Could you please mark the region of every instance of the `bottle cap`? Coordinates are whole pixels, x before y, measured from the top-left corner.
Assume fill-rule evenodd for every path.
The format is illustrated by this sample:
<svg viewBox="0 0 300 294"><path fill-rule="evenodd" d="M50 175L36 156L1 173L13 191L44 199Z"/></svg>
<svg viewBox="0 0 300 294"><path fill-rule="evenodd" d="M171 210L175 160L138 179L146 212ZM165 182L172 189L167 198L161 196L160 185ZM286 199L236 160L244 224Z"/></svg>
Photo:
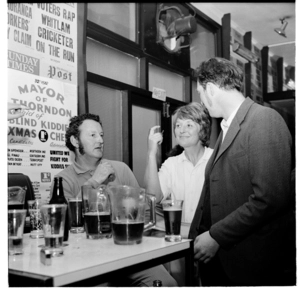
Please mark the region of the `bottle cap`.
<svg viewBox="0 0 300 294"><path fill-rule="evenodd" d="M153 286L156 287L161 287L162 285L162 284L161 280L154 280L153 282Z"/></svg>

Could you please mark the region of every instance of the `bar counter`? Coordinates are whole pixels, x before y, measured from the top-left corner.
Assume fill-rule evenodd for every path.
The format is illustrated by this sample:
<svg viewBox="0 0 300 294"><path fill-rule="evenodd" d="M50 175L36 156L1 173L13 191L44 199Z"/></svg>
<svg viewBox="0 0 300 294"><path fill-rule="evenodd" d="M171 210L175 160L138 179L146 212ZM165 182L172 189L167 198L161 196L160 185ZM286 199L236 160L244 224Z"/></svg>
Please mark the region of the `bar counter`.
<svg viewBox="0 0 300 294"><path fill-rule="evenodd" d="M44 239L31 239L28 234L24 234L23 239L24 253L21 255L9 256L9 287L60 286L92 286L112 280L116 280L119 275L127 275L131 273L158 265L178 258L185 257L186 261L186 285L191 287L193 272L193 240L183 240L180 242L166 242L164 238L150 237L143 236L143 240L141 244L135 245L115 245L112 238L108 239L91 240L87 239L85 233L74 234L70 233L68 242L64 242L64 256L51 258L51 265L45 265L40 262L40 252L41 248L44 244Z"/></svg>

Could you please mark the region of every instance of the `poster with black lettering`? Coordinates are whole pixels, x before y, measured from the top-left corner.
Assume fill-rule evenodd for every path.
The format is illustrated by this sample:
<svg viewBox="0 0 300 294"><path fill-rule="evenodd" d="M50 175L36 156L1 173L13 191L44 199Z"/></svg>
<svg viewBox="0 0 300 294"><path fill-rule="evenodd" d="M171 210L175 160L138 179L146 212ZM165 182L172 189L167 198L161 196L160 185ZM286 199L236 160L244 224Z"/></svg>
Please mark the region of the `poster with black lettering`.
<svg viewBox="0 0 300 294"><path fill-rule="evenodd" d="M71 84L61 82L48 78L38 77L10 69L8 69L8 88L9 102L25 105L29 108L24 111L24 116L8 121L8 130L7 134L8 146L8 166L9 172L16 172L23 173L29 176L34 185L35 195L47 199L49 196L51 182L56 174L71 164L71 160L69 151L65 146L65 134L69 119L73 116L77 114L76 92L76 86Z"/></svg>
<svg viewBox="0 0 300 294"><path fill-rule="evenodd" d="M8 27L7 32L8 46L8 68L61 81L66 83L77 84L77 3L8 3Z"/></svg>
<svg viewBox="0 0 300 294"><path fill-rule="evenodd" d="M39 196L46 200L50 199L50 187L55 175L72 163L72 156L65 146L65 131L71 117L77 115L78 98L77 91L77 3L7 3L7 32L8 102L17 104L26 105L28 109L22 111L24 115L18 119L8 120L7 129L8 150L7 163L9 173L22 173L29 176L34 188L35 196Z"/></svg>

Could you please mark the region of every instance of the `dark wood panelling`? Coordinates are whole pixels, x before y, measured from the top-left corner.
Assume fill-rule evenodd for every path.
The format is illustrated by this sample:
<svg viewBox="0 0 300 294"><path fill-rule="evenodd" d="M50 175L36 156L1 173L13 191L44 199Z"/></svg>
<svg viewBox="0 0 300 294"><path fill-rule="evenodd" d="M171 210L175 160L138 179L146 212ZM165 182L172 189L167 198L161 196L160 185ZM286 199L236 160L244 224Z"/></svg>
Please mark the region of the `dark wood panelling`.
<svg viewBox="0 0 300 294"><path fill-rule="evenodd" d="M122 94L122 109L121 113L122 117L122 158L124 163L125 163L132 168L132 152L130 152L131 145L130 142L132 141L131 132L131 126L130 122L131 112L131 107L129 107L129 104L128 91L123 91Z"/></svg>
<svg viewBox="0 0 300 294"><path fill-rule="evenodd" d="M268 102L269 101L283 100L290 99L295 99L295 90L289 90L287 91L275 92L267 93L265 94L264 101Z"/></svg>
<svg viewBox="0 0 300 294"><path fill-rule="evenodd" d="M277 67L277 84L278 86L277 91L282 91L283 89L283 57L282 57L278 58L278 59L276 63Z"/></svg>
<svg viewBox="0 0 300 294"><path fill-rule="evenodd" d="M231 17L230 13L226 14L225 14L222 19L222 57L227 59L230 60L230 44L231 26Z"/></svg>
<svg viewBox="0 0 300 294"><path fill-rule="evenodd" d="M88 102L87 83L87 79L86 56L86 29L87 7L87 3L78 3L77 7L78 25L77 27L78 43L77 49L78 63L77 67L78 71L78 114L80 114L88 112Z"/></svg>
<svg viewBox="0 0 300 294"><path fill-rule="evenodd" d="M139 60L139 66L140 66L139 70L140 74L139 76L140 82L139 80L140 86L140 88L143 89L148 90L149 82L149 66L148 59L145 57L144 57Z"/></svg>
<svg viewBox="0 0 300 294"><path fill-rule="evenodd" d="M246 97L250 97L251 95L251 63L249 62L244 65L245 67L245 95ZM244 40L244 46L251 51L252 51L252 32L246 32L243 38Z"/></svg>
<svg viewBox="0 0 300 294"><path fill-rule="evenodd" d="M263 100L265 100L265 95L268 91L268 64L269 52L269 48L270 47L266 46L261 49L261 57L262 75L262 88Z"/></svg>

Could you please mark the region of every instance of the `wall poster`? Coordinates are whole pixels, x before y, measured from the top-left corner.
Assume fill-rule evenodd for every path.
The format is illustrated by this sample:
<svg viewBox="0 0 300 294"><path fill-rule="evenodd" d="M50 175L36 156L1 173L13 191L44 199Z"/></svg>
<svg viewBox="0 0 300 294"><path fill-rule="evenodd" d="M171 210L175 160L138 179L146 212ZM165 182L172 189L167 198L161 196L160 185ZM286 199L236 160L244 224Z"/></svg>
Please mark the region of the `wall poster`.
<svg viewBox="0 0 300 294"><path fill-rule="evenodd" d="M8 22L7 33L8 44L7 55L8 79L8 102L26 105L29 109L24 111L24 117L8 121L7 134L7 164L9 173L22 173L29 176L34 188L35 196L39 196L46 200L50 198L50 187L55 175L71 164L70 152L65 146L65 131L71 117L77 114L77 3L7 3Z"/></svg>

